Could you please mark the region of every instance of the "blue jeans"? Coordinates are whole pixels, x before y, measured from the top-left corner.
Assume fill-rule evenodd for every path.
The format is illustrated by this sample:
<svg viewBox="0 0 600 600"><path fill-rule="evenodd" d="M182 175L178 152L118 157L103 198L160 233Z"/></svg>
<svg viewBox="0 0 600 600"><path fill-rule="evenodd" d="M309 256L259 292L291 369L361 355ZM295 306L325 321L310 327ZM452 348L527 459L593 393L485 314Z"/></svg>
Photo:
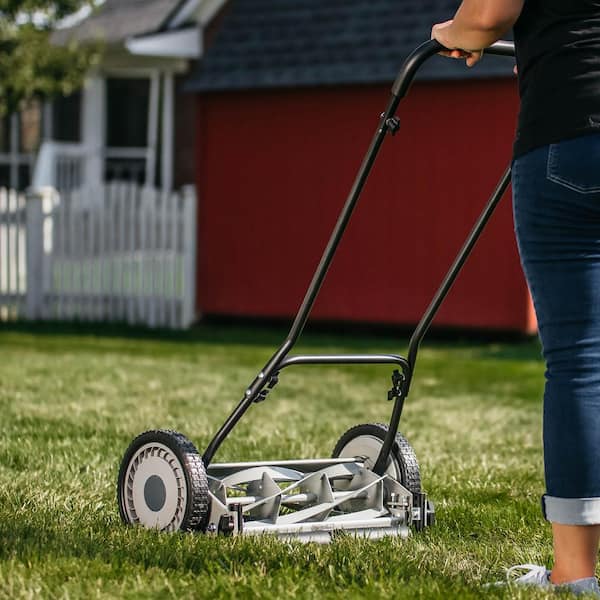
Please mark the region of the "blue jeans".
<svg viewBox="0 0 600 600"><path fill-rule="evenodd" d="M515 228L523 267L533 299L539 325L539 332L547 367L544 400L544 453L546 492L543 501L545 515L549 521L574 525L600 524L600 133L583 136L534 150L516 159L513 165L513 187Z"/></svg>

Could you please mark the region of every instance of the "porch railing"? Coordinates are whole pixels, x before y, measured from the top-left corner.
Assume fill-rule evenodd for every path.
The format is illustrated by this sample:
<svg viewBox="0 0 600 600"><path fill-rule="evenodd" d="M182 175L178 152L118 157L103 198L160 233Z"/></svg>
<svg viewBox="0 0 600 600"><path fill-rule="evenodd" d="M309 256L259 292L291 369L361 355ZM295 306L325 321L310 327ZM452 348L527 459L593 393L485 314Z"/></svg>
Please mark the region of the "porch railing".
<svg viewBox="0 0 600 600"><path fill-rule="evenodd" d="M92 173L88 172L91 159L100 165L96 173L98 180L109 181L121 181L137 183L141 185L147 182L148 164L153 164L154 152L151 148L99 148L95 155L83 143L71 143L51 141L46 141L41 144L35 165L32 181L32 188L53 187L62 192L68 192L79 189L93 179Z"/></svg>
<svg viewBox="0 0 600 600"><path fill-rule="evenodd" d="M52 187L58 190L67 192L81 188L85 179L86 152L83 144L46 141L41 145L37 158L32 180L32 187L37 190L46 187Z"/></svg>

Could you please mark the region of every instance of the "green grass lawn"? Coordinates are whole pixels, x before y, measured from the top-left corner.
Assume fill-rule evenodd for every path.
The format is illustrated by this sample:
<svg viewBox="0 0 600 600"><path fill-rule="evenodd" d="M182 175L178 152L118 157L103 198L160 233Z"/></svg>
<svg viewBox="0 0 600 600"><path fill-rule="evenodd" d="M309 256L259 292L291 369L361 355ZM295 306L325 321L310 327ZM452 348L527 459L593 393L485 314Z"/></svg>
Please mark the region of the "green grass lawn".
<svg viewBox="0 0 600 600"><path fill-rule="evenodd" d="M539 496L543 490L540 399L544 382L538 343L425 342L401 427L419 457L424 486L437 505L436 527L405 540L366 541L342 538L327 546L282 543L271 539L218 539L197 535L170 535L123 527L116 508L115 484L119 462L132 437L149 428L179 429L202 450L286 332L211 326L178 336L112 330L5 326L0 329L0 598L480 598L544 598L543 592L483 590L480 584L502 578L505 567L522 562L548 563L551 555L549 530L540 517ZM386 400L390 367L332 367L289 368L266 402L253 408L221 448L216 461L328 457L341 433L357 423L386 421L391 407ZM403 352L407 341L354 335L347 336L305 335L298 350L313 352Z"/></svg>

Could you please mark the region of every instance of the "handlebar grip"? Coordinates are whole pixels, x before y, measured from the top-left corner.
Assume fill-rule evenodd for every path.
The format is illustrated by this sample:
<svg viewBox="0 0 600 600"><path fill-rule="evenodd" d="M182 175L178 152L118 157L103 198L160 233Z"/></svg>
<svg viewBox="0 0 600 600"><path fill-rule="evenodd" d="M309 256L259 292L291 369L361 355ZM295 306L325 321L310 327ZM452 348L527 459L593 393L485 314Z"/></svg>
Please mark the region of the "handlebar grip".
<svg viewBox="0 0 600 600"><path fill-rule="evenodd" d="M431 39L422 44L411 53L405 61L397 78L392 89L392 94L399 99L403 98L406 94L418 70L426 60L445 49L437 40ZM496 55L514 57L515 53L514 43L507 41L499 41L486 48L484 53Z"/></svg>
<svg viewBox="0 0 600 600"><path fill-rule="evenodd" d="M502 56L515 57L515 47L514 42L501 40L496 42L486 49L485 53Z"/></svg>

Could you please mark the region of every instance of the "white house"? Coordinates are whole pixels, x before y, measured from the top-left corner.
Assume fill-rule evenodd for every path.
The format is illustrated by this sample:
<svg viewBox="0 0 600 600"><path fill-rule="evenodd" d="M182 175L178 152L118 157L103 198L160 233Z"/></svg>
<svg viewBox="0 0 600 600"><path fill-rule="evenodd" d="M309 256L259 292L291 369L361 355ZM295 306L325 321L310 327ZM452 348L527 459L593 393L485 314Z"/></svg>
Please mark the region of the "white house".
<svg viewBox="0 0 600 600"><path fill-rule="evenodd" d="M0 122L0 186L23 188L32 183L35 187L49 185L60 189L70 189L111 180L131 180L168 190L193 181L194 157L194 136L188 134L190 123L194 123L194 100L181 92L182 83L192 64L203 56L206 30L224 6L226 0L107 0L97 11L74 26L54 32L53 42L60 45L74 39L83 44L97 39L105 45L102 63L90 73L82 90L71 96L38 106Z"/></svg>
<svg viewBox="0 0 600 600"><path fill-rule="evenodd" d="M196 197L193 185L197 166L194 154L197 97L181 91L190 68L203 56L206 41L226 0L106 0L97 11L73 26L55 31L53 42L60 45L75 39L82 44L98 40L104 45L101 63L89 73L81 91L43 104L34 102L23 112L0 121L0 321L11 318L122 321L153 326L188 327L196 318ZM28 196L17 192L31 187Z"/></svg>

